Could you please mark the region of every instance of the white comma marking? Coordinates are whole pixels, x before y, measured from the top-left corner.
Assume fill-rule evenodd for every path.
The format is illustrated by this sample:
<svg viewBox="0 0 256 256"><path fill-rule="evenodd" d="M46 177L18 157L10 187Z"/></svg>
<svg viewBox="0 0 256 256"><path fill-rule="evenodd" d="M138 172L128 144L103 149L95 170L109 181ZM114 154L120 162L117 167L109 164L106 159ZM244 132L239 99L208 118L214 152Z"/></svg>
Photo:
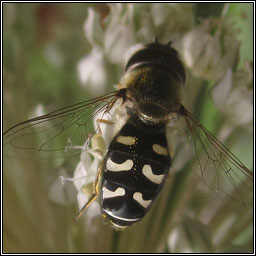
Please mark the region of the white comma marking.
<svg viewBox="0 0 256 256"><path fill-rule="evenodd" d="M107 162L107 170L110 171L127 171L131 170L131 169L133 166L133 161L129 159L124 162L120 164L118 164L114 162L110 159L108 159Z"/></svg>
<svg viewBox="0 0 256 256"><path fill-rule="evenodd" d="M150 165L144 165L142 171L142 172L144 175L146 177L151 181L154 183L159 184L161 183L165 175L164 174L156 175L152 172L152 169Z"/></svg>
<svg viewBox="0 0 256 256"><path fill-rule="evenodd" d="M105 187L102 188L103 192L103 198L110 198L114 197L123 196L125 195L125 191L124 188L119 187L114 191L112 191L108 189Z"/></svg>
<svg viewBox="0 0 256 256"><path fill-rule="evenodd" d="M117 219L123 220L126 221L134 222L135 221L140 220L140 218L130 219L121 217L114 214L113 213L113 212L106 210L108 209L103 209L104 212L113 217Z"/></svg>
<svg viewBox="0 0 256 256"><path fill-rule="evenodd" d="M136 201L145 208L147 208L152 201L153 200L144 200L142 197L142 193L138 192L135 192L133 195L133 199Z"/></svg>
<svg viewBox="0 0 256 256"><path fill-rule="evenodd" d="M153 144L152 148L154 152L160 155L168 155L168 152L167 148L163 147L158 144Z"/></svg>
<svg viewBox="0 0 256 256"><path fill-rule="evenodd" d="M126 136L120 136L117 138L117 142L122 144L132 146L130 145L135 145L137 140L137 139L136 137Z"/></svg>

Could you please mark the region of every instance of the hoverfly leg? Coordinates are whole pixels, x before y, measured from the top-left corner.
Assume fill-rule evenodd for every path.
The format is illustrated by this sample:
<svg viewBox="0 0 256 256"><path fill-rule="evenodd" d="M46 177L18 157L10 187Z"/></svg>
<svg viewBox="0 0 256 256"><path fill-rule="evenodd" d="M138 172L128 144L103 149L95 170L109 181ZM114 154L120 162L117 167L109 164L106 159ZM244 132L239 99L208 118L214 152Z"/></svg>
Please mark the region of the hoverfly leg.
<svg viewBox="0 0 256 256"><path fill-rule="evenodd" d="M102 132L100 126L100 124L105 124L112 125L115 123L109 120L101 119L97 119L96 121L98 129L98 132L101 136Z"/></svg>
<svg viewBox="0 0 256 256"><path fill-rule="evenodd" d="M79 219L85 211L90 205L93 201L95 201L99 193L100 179L102 173L103 167L103 160L99 166L98 171L98 172L93 185L93 193L87 202L80 210L76 216L75 219L75 221L78 221Z"/></svg>
<svg viewBox="0 0 256 256"><path fill-rule="evenodd" d="M111 125L115 124L111 121L109 120L100 119L98 119L96 120L97 126L97 133L94 134L90 139L91 143L91 147L90 152L91 150L92 155L97 157L98 154L98 158L101 160L103 157L105 153L106 147L104 139L102 136L102 131L100 127L100 124L104 123L105 124Z"/></svg>

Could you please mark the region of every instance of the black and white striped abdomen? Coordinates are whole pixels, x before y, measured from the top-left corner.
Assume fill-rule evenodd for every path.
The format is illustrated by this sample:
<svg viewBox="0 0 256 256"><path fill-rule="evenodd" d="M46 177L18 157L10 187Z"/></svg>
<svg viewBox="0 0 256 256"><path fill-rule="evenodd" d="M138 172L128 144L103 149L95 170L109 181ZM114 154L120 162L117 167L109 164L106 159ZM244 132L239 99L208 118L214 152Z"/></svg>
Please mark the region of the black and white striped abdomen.
<svg viewBox="0 0 256 256"><path fill-rule="evenodd" d="M101 205L103 213L109 218L114 225L119 226L127 226L141 219L151 207L152 203L161 189L170 168L170 157L165 132L164 124L157 124L151 125L144 123L135 117L131 117L111 142L104 163L101 194Z"/></svg>

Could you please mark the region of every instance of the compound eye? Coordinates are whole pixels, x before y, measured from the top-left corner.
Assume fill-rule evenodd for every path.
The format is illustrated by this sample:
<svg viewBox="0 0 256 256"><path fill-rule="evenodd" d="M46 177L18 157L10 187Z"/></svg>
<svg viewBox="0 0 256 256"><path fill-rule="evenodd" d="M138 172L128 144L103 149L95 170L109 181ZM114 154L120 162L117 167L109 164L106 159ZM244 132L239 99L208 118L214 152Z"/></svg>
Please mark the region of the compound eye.
<svg viewBox="0 0 256 256"><path fill-rule="evenodd" d="M141 102L143 103L138 103L137 107L139 116L146 120L149 120L154 122L158 122L162 120L164 120L168 113L167 114L167 109L161 105L156 103L157 102Z"/></svg>

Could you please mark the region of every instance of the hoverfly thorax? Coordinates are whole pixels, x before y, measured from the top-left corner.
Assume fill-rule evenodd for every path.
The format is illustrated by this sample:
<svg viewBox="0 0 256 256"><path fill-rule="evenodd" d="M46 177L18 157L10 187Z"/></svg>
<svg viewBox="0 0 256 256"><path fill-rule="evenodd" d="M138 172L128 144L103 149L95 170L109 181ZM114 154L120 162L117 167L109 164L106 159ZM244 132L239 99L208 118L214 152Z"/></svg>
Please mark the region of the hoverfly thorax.
<svg viewBox="0 0 256 256"><path fill-rule="evenodd" d="M135 110L142 120L153 122L165 121L170 113L177 111L177 106L180 102L180 93L185 81L185 70L178 56L177 51L168 44L162 44L155 42L144 46L133 54L128 61L125 68L125 73L121 83L125 84L130 99L134 102Z"/></svg>

